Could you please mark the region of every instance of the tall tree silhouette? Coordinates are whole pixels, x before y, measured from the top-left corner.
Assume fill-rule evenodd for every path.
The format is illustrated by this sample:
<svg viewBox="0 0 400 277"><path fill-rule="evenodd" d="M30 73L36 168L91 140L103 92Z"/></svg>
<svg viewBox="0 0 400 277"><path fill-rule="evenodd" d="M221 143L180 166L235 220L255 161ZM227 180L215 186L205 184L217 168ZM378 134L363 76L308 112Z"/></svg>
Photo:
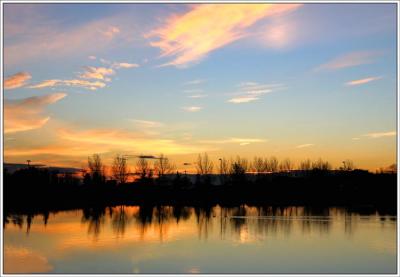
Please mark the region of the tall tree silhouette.
<svg viewBox="0 0 400 277"><path fill-rule="evenodd" d="M126 183L128 174L127 159L120 155L116 155L113 161L112 168L112 173L113 177L119 184L123 184Z"/></svg>
<svg viewBox="0 0 400 277"><path fill-rule="evenodd" d="M151 177L152 175L152 171L148 162L144 157L140 157L137 162L136 165L136 173L139 174L139 175L141 179L145 179L147 177Z"/></svg>
<svg viewBox="0 0 400 277"><path fill-rule="evenodd" d="M160 154L159 158L158 159L155 163L154 165L155 173L159 176L157 177L161 178L166 174L170 174L174 172L176 168L176 166L170 162L169 158L165 157L164 154Z"/></svg>
<svg viewBox="0 0 400 277"><path fill-rule="evenodd" d="M203 156L200 153L198 156L196 164L197 173L203 175L211 174L213 171L213 163L209 158L207 153L204 153Z"/></svg>

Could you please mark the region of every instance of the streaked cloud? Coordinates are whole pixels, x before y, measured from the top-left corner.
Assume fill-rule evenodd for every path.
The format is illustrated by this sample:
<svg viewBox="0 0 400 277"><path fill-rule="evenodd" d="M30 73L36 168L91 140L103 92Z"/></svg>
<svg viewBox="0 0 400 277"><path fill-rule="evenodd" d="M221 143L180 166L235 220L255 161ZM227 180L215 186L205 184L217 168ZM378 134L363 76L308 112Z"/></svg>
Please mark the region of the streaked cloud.
<svg viewBox="0 0 400 277"><path fill-rule="evenodd" d="M106 76L114 75L115 73L115 71L111 68L101 67L87 66L83 68L85 68L85 72L79 75L80 78L89 79L105 80L107 81L111 80Z"/></svg>
<svg viewBox="0 0 400 277"><path fill-rule="evenodd" d="M306 148L314 146L314 144L300 144L302 145L298 145L294 148L298 148L298 149L302 148Z"/></svg>
<svg viewBox="0 0 400 277"><path fill-rule="evenodd" d="M390 131L388 132L383 132L369 133L362 136L365 136L371 138L376 138L387 137L396 136L397 132L395 131Z"/></svg>
<svg viewBox="0 0 400 277"><path fill-rule="evenodd" d="M114 129L96 129L81 131L66 129L60 129L58 132L60 139L71 141L77 143L82 143L92 145L102 145L109 151L121 149L125 150L134 151L141 153L152 153L156 151L160 153L171 154L175 154L177 155L182 154L199 153L199 151L210 150L210 148L202 145L195 145L182 143L172 139L165 139L153 136L146 136L140 133L137 133Z"/></svg>
<svg viewBox="0 0 400 277"><path fill-rule="evenodd" d="M109 26L107 27L106 28L106 29L101 31L105 36L111 39L116 35L120 33L121 32L119 28L115 26Z"/></svg>
<svg viewBox="0 0 400 277"><path fill-rule="evenodd" d="M64 93L55 93L47 95L30 97L18 100L5 100L4 109L4 133L11 133L30 130L39 128L43 126L51 117L43 115L46 106L57 102L67 95Z"/></svg>
<svg viewBox="0 0 400 277"><path fill-rule="evenodd" d="M261 84L254 82L243 82L238 85L239 91L233 94L237 96L235 96L228 100L227 102L236 104L252 102L260 99L260 96L264 94L270 93L276 90L282 89L285 87L281 84Z"/></svg>
<svg viewBox="0 0 400 277"><path fill-rule="evenodd" d="M374 63L378 57L382 55L382 52L376 51L355 51L339 56L328 62L319 66L315 69L316 71L327 70L336 70L345 68L358 66L361 65Z"/></svg>
<svg viewBox="0 0 400 277"><path fill-rule="evenodd" d="M371 77L355 80L347 82L346 83L347 86L352 86L365 84L373 81L381 79L383 77L378 76L376 77Z"/></svg>
<svg viewBox="0 0 400 277"><path fill-rule="evenodd" d="M96 56L91 55L87 57L89 58L88 59L92 60L96 60Z"/></svg>
<svg viewBox="0 0 400 277"><path fill-rule="evenodd" d="M159 41L151 41L150 46L161 48L161 57L169 57L173 60L162 65L166 66L171 66L184 67L201 60L209 53L246 36L250 27L258 21L264 18L281 14L298 8L301 4L202 4L193 6L193 8L184 14L171 16L166 22L166 25L149 33L146 37L156 37Z"/></svg>
<svg viewBox="0 0 400 277"><path fill-rule="evenodd" d="M23 19L18 15L19 9L15 8L14 22L7 22L7 26L14 25L25 32L18 33L12 32L5 32L5 39L7 39L7 43L4 48L4 61L6 65L13 65L36 59L47 57L55 58L69 56L79 53L93 56L94 49L100 51L112 47L115 43L116 39L123 38L121 27L115 24L122 24L121 19L117 16L94 20L67 28L63 26L62 21L58 21L41 14L35 9ZM9 12L10 17L10 8L8 8Z"/></svg>
<svg viewBox="0 0 400 277"><path fill-rule="evenodd" d="M182 107L183 110L189 112L197 112L201 110L202 109L204 108L197 106L189 106L187 107Z"/></svg>
<svg viewBox="0 0 400 277"><path fill-rule="evenodd" d="M134 119L132 120L138 127L145 128L155 128L163 126L164 124L160 122L154 121L144 120Z"/></svg>
<svg viewBox="0 0 400 277"><path fill-rule="evenodd" d="M25 72L20 72L5 78L4 83L4 89L13 89L18 88L24 86L29 79L31 79L31 75L29 73Z"/></svg>
<svg viewBox="0 0 400 277"><path fill-rule="evenodd" d="M232 98L227 102L237 104L243 103L246 103L254 101L259 100L259 97L248 95L244 95L246 96L240 96Z"/></svg>
<svg viewBox="0 0 400 277"><path fill-rule="evenodd" d="M107 85L103 82L97 81L90 81L77 79L65 80L56 79L52 79L50 80L46 80L39 83L35 85L29 86L29 88L35 88L33 89L61 86L66 86L79 87L91 90L96 90L100 88L103 88Z"/></svg>
<svg viewBox="0 0 400 277"><path fill-rule="evenodd" d="M206 82L206 80L204 79L197 79L189 81L188 81L182 84L185 86L196 85Z"/></svg>
<svg viewBox="0 0 400 277"><path fill-rule="evenodd" d="M352 140L357 141L355 140L360 140L360 138L358 137L353 137Z"/></svg>
<svg viewBox="0 0 400 277"><path fill-rule="evenodd" d="M184 93L197 93L198 94L203 92L203 90L201 89L186 89L188 90L183 90Z"/></svg>
<svg viewBox="0 0 400 277"><path fill-rule="evenodd" d="M196 94L194 95L189 95L188 98L196 98L194 99L200 98L204 98L208 96L205 94Z"/></svg>
<svg viewBox="0 0 400 277"><path fill-rule="evenodd" d="M268 141L266 139L252 138L237 138L233 137L231 138L220 139L212 140L203 140L199 141L200 143L209 144L225 144L229 143L238 144L242 146L251 144L252 143L259 143Z"/></svg>
<svg viewBox="0 0 400 277"><path fill-rule="evenodd" d="M117 69L124 68L134 68L139 67L139 64L123 62L116 62L112 64L112 67Z"/></svg>

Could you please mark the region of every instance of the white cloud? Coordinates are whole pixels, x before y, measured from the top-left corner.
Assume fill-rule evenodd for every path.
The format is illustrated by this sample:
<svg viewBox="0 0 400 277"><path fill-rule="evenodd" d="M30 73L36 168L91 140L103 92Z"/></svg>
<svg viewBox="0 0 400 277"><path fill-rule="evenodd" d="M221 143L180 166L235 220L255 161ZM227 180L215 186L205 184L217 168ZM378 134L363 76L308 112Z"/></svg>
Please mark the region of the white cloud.
<svg viewBox="0 0 400 277"><path fill-rule="evenodd" d="M212 140L201 140L200 143L209 144L225 144L229 143L238 144L242 146L251 144L252 143L259 143L268 141L266 139L252 138L237 138L233 137L231 138L220 139Z"/></svg>
<svg viewBox="0 0 400 277"><path fill-rule="evenodd" d="M196 94L194 95L189 95L188 98L196 98L194 99L199 98L204 98L208 96L204 94Z"/></svg>
<svg viewBox="0 0 400 277"><path fill-rule="evenodd" d="M302 144L295 147L299 149L302 148L306 148L314 146L314 144Z"/></svg>
<svg viewBox="0 0 400 277"><path fill-rule="evenodd" d="M184 93L197 93L198 94L203 92L203 90L201 89L186 89L188 90L183 90Z"/></svg>
<svg viewBox="0 0 400 277"><path fill-rule="evenodd" d="M397 132L395 131L390 131L388 132L383 132L369 133L362 136L365 136L371 138L376 138L387 137L396 136Z"/></svg>
<svg viewBox="0 0 400 277"><path fill-rule="evenodd" d="M202 109L204 108L197 106L188 106L190 107L185 107L181 108L185 111L190 112L197 112L201 110Z"/></svg>
<svg viewBox="0 0 400 277"><path fill-rule="evenodd" d="M196 85L206 82L206 80L204 79L197 79L189 81L188 81L182 84L185 86Z"/></svg>
<svg viewBox="0 0 400 277"><path fill-rule="evenodd" d="M132 120L138 127L145 128L153 128L162 127L164 124L160 122L154 121L144 120L134 119Z"/></svg>
<svg viewBox="0 0 400 277"><path fill-rule="evenodd" d="M246 103L254 101L261 99L255 96L247 95L244 96L240 96L232 98L227 102L237 104L243 103Z"/></svg>
<svg viewBox="0 0 400 277"><path fill-rule="evenodd" d="M242 103L246 103L256 101L260 99L260 96L283 88L285 87L281 84L261 84L254 82L243 82L238 85L239 91L233 94L237 95L228 100L229 103L239 104Z"/></svg>

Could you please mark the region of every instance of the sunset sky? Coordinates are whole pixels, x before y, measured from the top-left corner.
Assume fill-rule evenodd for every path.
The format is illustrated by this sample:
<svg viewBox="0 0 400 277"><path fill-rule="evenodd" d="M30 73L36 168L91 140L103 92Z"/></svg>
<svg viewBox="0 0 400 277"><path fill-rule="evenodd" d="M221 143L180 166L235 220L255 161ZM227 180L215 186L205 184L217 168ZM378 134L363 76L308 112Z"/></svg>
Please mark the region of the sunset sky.
<svg viewBox="0 0 400 277"><path fill-rule="evenodd" d="M275 156L279 159L290 158L297 163L304 158L329 160L336 168L346 159L352 159L357 167L373 170L396 163L396 4L296 4L4 4L4 162L23 163L28 159L49 165L81 167L92 153L99 153L108 164L115 154L168 155L182 170L184 162L193 163L198 153L207 152L217 162L219 157Z"/></svg>

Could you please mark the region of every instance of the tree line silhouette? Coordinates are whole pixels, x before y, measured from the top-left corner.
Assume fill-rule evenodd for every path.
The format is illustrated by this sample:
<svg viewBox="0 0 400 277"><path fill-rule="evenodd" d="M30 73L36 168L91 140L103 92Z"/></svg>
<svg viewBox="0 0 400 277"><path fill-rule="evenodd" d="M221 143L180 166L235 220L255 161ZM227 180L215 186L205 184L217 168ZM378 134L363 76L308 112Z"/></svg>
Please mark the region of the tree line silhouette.
<svg viewBox="0 0 400 277"><path fill-rule="evenodd" d="M106 175L106 167L98 153L88 157L87 168L83 169L80 175L55 171L30 165L11 173L4 169L4 206L9 209L21 209L35 207L77 207L97 205L140 203L140 202L165 204L172 203L208 203L212 204L227 203L241 204L246 203L260 203L300 205L310 204L315 205L323 204L340 205L376 205L395 206L397 193L395 164L389 170L372 173L365 170L357 169L351 160L345 160L340 168L334 169L330 163L321 159L314 161L308 159L300 162L297 167L290 159L279 160L275 157L265 158L256 156L252 161L238 156L232 159L220 158L216 167L207 153L199 154L195 163L197 174L180 173L169 158L162 154L158 157L141 155L137 157L134 172L130 172L126 156L116 154L109 171ZM148 160L155 160L151 164Z"/></svg>

